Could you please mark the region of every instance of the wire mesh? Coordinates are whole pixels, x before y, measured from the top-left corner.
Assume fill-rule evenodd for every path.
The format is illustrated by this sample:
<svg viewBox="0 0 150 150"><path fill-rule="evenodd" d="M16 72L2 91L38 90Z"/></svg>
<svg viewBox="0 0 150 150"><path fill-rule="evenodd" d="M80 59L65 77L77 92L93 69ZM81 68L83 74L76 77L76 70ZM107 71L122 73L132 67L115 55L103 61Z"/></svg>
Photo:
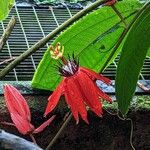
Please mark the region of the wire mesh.
<svg viewBox="0 0 150 150"><path fill-rule="evenodd" d="M19 55L42 38L53 30L60 25L65 21L82 9L73 8L69 8L66 6L62 8L44 7L33 7L35 6L25 7L15 6L11 11L10 15L8 17L5 21L1 23L0 30L0 35L2 35L4 29L8 23L12 15L16 16L18 21L14 29L3 50L0 54L0 62L4 61L4 60L9 58L18 56ZM31 81L32 78L35 70L36 70L37 66L41 59L48 45L45 45L45 46L29 57L9 73L3 80L6 81ZM119 57L117 57L113 63L104 71L104 75L112 79L115 79L117 63L118 63ZM143 79L150 80L150 59L146 58L141 74L140 79L145 80ZM0 70L4 68L5 64L1 65L0 66Z"/></svg>

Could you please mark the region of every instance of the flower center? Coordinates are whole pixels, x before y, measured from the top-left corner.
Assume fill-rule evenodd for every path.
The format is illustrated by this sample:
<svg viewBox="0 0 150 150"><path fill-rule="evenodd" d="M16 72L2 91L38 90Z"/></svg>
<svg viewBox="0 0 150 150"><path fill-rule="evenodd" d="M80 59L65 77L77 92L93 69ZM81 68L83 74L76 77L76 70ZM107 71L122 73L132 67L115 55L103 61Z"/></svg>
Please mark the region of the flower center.
<svg viewBox="0 0 150 150"><path fill-rule="evenodd" d="M67 62L67 64L62 65L58 67L58 68L60 75L65 76L63 77L68 77L73 75L77 72L79 67L79 63L73 58L74 59L69 59Z"/></svg>
<svg viewBox="0 0 150 150"><path fill-rule="evenodd" d="M59 66L57 66L58 68L58 70L60 74L61 75L65 77L68 77L73 75L78 71L79 65L79 63L75 58L73 54L72 60L69 56L68 60L63 56L64 50L64 46L61 46L60 43L57 43L55 49L51 44L49 48L50 50L51 57L55 59L62 59L60 60L64 63L62 65L61 62Z"/></svg>

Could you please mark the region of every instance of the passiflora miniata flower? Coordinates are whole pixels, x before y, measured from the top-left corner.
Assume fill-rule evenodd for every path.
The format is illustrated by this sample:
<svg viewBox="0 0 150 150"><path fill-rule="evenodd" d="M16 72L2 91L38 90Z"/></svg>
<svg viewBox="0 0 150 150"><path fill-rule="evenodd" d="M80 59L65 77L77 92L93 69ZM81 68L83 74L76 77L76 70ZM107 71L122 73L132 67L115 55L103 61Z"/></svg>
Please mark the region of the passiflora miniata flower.
<svg viewBox="0 0 150 150"><path fill-rule="evenodd" d="M45 112L45 116L53 110L56 106L59 100L61 95L65 96L66 103L68 104L77 123L79 122L79 114L80 114L83 120L87 123L88 123L86 106L90 107L90 108L93 112L99 116L103 115L102 114L102 104L99 99L103 99L109 102L112 102L111 98L107 95L100 89L96 86L95 80L100 80L107 84L111 84L111 81L107 78L87 68L79 66L79 61L76 60L74 56L71 60L70 56L68 60L66 60L62 55L60 58L63 62L64 63L59 66L58 67L59 72L63 77L63 79L56 89L48 99L48 103Z"/></svg>
<svg viewBox="0 0 150 150"><path fill-rule="evenodd" d="M107 6L111 6L114 5L117 1L118 0L110 0L104 4Z"/></svg>
<svg viewBox="0 0 150 150"><path fill-rule="evenodd" d="M14 87L11 85L5 85L4 88L4 96L7 108L8 108L11 118L13 122L13 123L2 122L3 124L12 125L16 127L21 134L25 135L29 134L32 138L33 140L33 134L34 134L38 133L42 131L52 122L55 117L55 115L54 115L40 126L39 127L35 129L35 128L31 123L31 115L29 107L26 101L19 91Z"/></svg>

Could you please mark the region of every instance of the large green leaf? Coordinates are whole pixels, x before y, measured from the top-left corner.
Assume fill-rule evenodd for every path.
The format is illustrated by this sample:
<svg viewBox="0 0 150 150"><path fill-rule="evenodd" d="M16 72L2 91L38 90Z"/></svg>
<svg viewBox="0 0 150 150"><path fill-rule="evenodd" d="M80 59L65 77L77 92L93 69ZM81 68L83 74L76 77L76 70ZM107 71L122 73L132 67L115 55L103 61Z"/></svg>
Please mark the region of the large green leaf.
<svg viewBox="0 0 150 150"><path fill-rule="evenodd" d="M6 18L9 13L10 10L14 4L14 1L16 0L0 0L0 21Z"/></svg>
<svg viewBox="0 0 150 150"><path fill-rule="evenodd" d="M120 19L112 9L111 7L103 7L87 15L81 19L69 28L64 32L54 41L53 46L59 41L65 48L65 55L75 53L75 56L78 56L80 60L80 65L85 66L94 70L99 71L103 66L109 57L116 42L124 29L123 25L120 21ZM49 49L48 49L39 65L32 82L32 86L36 88L54 90L56 86L60 80L60 76L56 72L53 66L58 62L50 57ZM133 12L141 7L138 1L134 0L125 0L116 4L116 6L123 16L128 18L125 21L129 22L133 19ZM120 51L118 50L115 55Z"/></svg>
<svg viewBox="0 0 150 150"><path fill-rule="evenodd" d="M150 50L149 48L147 55L150 59Z"/></svg>
<svg viewBox="0 0 150 150"><path fill-rule="evenodd" d="M134 94L139 75L145 59L147 52L150 47L150 39L149 41L150 33L150 3L143 8L145 8L139 16L133 25L124 44L118 66L117 70L116 85L116 96L118 103L119 110L120 110L123 115L125 115L128 111L129 106Z"/></svg>

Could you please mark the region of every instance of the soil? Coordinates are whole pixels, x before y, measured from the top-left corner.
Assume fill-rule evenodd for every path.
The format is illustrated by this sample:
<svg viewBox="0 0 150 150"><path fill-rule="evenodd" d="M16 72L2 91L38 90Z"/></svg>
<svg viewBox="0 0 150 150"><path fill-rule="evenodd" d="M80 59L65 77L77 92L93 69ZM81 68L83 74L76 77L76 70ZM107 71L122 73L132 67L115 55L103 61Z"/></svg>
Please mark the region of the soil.
<svg viewBox="0 0 150 150"><path fill-rule="evenodd" d="M100 118L90 111L88 113L88 118L90 123L88 126L81 118L78 125L76 125L75 121L72 117L72 119L67 126L64 131L53 146L52 150L132 150L130 143L131 122L127 120L126 121L120 120L116 115L111 115L107 112L103 110L103 116L104 117ZM133 109L131 113L131 110L128 115L133 121L133 125L134 129L133 134L133 144L136 150L150 150L150 125L149 127L150 119L150 109ZM63 120L65 115L69 110L64 102L61 102L53 113L56 114L56 118L49 127L48 127L42 132L38 134L34 135L37 142L39 146L45 149L49 143L55 135L64 121ZM30 105L32 116L32 122L36 128L37 127L42 124L45 120L52 115L51 113L47 118L43 118L43 114L45 106L47 102L47 97L43 98L44 97L29 97L31 98L26 97L26 99L30 99L28 102ZM6 131L22 137L30 141L31 141L30 136L23 136L18 133L17 129L11 126L0 125L0 127ZM0 116L0 121L5 121L12 122L6 109L4 106L0 108L1 111ZM112 109L108 108L107 111L112 111ZM3 100L0 101L3 103Z"/></svg>
<svg viewBox="0 0 150 150"><path fill-rule="evenodd" d="M89 117L90 125L88 125L81 120L80 121L78 125L76 125L74 119L72 119L66 128L63 133L54 145L52 149L55 150L128 150L132 149L130 145L130 132L131 126L130 121L123 121L118 118L119 117L113 116L111 115L106 112L105 111L102 118L97 117L91 112L89 112ZM150 111L139 111L135 112L130 112L129 116L133 121L134 126L133 139L133 144L136 150L150 150L150 129L149 125ZM45 148L54 136L63 122L62 121L64 116L59 111L55 111L57 116L53 123L44 131L42 133L35 135L36 140L38 144L40 147ZM37 110L35 113L33 109L32 112L34 112L33 118L34 125L36 126L40 125L41 124L39 123L44 121L42 116L43 114L38 111ZM4 130L18 135L28 140L32 140L27 136L23 136L19 134L17 130L13 127L3 126ZM10 117L8 120L9 121Z"/></svg>

